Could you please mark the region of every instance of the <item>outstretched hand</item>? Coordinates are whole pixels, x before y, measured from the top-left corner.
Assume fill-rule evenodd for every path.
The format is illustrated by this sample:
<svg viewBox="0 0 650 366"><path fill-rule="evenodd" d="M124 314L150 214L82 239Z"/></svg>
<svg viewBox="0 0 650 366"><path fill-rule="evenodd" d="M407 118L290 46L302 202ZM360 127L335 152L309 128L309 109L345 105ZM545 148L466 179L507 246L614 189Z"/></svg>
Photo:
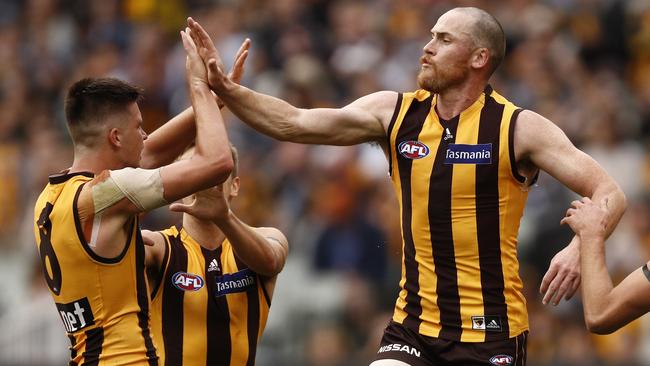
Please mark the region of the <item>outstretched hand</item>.
<svg viewBox="0 0 650 366"><path fill-rule="evenodd" d="M175 203L171 204L168 208L172 211L186 213L202 220L211 221L217 223L228 218L230 208L227 200L224 195L223 184L221 184L213 188L193 194L191 204Z"/></svg>
<svg viewBox="0 0 650 366"><path fill-rule="evenodd" d="M188 28L180 32L182 40L182 42L187 54L186 61L186 68L187 80L189 85L208 85L208 75L206 67L199 53L205 53L196 44L192 38L190 29Z"/></svg>
<svg viewBox="0 0 650 366"><path fill-rule="evenodd" d="M568 301L573 297L579 287L581 279L579 239L576 235L569 245L556 254L551 261L549 268L542 280L540 288L540 293L544 295L542 301L544 305L551 303L557 306L563 297Z"/></svg>
<svg viewBox="0 0 650 366"><path fill-rule="evenodd" d="M554 256L548 270L543 279L540 288L540 293L544 294L543 301L545 305L550 302L557 305L563 296L567 301L574 295L578 288L581 280L580 269L580 245L586 245L580 240L589 237L598 237L604 239L606 235L606 231L608 215L606 198L601 202L600 206L593 203L588 197L579 200L573 201L565 216L561 221L561 224L568 224L576 234L571 243L564 249Z"/></svg>
<svg viewBox="0 0 650 366"><path fill-rule="evenodd" d="M221 57L209 35L200 24L190 17L188 20L188 25L191 31L191 36L200 51L199 53L207 69L209 85L217 94L227 88L232 83L240 83L244 70L244 65L251 43L249 39L245 39L235 57L233 67L227 75L225 72L225 68Z"/></svg>

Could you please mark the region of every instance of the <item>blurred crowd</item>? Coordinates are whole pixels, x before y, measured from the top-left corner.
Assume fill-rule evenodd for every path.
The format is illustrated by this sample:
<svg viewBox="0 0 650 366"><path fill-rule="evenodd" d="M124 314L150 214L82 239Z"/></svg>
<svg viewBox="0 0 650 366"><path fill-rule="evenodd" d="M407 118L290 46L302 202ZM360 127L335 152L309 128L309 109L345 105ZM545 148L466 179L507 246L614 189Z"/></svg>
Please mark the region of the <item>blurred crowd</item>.
<svg viewBox="0 0 650 366"><path fill-rule="evenodd" d="M364 1L292 0L0 0L0 317L0 365L61 365L67 361L69 344L44 282L33 239L33 205L48 176L71 165L72 152L63 114L63 96L70 83L85 76L116 76L145 88L146 98L140 106L148 133L188 106L184 69L185 55L178 33L189 15L200 21L212 36L227 65L246 36L253 40L243 84L303 107L342 106L363 95L383 89L414 91L419 57L437 17L454 6L479 6L497 17L505 28L508 43L506 59L491 82L495 89L520 106L537 111L559 125L576 145L595 158L621 185L629 200L629 209L608 243L608 266L617 281L650 258L650 198L648 146L650 133L650 0L505 0L501 1L387 0ZM373 356L397 295L401 261L399 211L387 174L387 164L380 148L370 145L347 147L308 146L274 141L252 130L225 111L230 138L240 151L241 194L233 208L251 226L278 226L289 238L290 252L286 268L279 278L267 329L258 352L258 365L335 366L366 365ZM579 296L557 307L543 307L537 289L552 256L569 242L572 232L558 224L574 195L544 174L531 192L521 230L519 251L530 316L528 365L650 365L650 319L642 318L609 337L588 335L584 326ZM145 217L144 228L159 229L178 223L178 218L163 207Z"/></svg>

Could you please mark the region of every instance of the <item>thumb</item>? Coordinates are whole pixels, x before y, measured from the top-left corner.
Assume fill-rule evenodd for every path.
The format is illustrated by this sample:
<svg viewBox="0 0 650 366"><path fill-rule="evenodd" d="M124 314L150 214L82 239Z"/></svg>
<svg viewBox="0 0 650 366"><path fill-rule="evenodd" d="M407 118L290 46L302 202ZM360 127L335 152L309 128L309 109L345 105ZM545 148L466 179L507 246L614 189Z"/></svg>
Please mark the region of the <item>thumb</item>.
<svg viewBox="0 0 650 366"><path fill-rule="evenodd" d="M189 213L193 212L193 205L189 205L180 203L172 203L169 207L170 212L171 211L178 212Z"/></svg>
<svg viewBox="0 0 650 366"><path fill-rule="evenodd" d="M223 73L221 69L219 67L215 58L210 58L207 64L209 72L210 71L218 74L222 74Z"/></svg>

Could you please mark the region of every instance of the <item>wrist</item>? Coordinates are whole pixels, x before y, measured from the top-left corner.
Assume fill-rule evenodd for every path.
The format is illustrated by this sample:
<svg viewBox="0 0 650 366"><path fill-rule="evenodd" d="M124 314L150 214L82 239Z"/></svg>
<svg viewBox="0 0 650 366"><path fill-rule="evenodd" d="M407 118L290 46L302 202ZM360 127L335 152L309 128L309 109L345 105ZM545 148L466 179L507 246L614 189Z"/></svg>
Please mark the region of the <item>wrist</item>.
<svg viewBox="0 0 650 366"><path fill-rule="evenodd" d="M229 208L228 211L223 214L218 216L213 219L214 223L218 226L226 226L233 222L234 215L233 213Z"/></svg>
<svg viewBox="0 0 650 366"><path fill-rule="evenodd" d="M585 231L581 231L578 235L580 238L581 242L589 242L587 243L596 242L604 242L605 235L603 231L599 231L583 230Z"/></svg>

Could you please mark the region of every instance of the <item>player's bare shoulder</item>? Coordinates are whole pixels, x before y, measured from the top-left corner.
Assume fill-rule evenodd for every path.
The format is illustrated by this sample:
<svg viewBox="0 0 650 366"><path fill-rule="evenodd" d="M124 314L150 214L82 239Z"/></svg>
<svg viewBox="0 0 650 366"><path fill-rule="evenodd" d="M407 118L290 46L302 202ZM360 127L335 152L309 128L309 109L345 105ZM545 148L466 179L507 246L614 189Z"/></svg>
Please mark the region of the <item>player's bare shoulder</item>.
<svg viewBox="0 0 650 366"><path fill-rule="evenodd" d="M385 90L386 91L380 91L361 97L344 108L360 108L372 114L382 125L384 132L387 131L389 125L395 111L398 100L399 94L398 92Z"/></svg>
<svg viewBox="0 0 650 366"><path fill-rule="evenodd" d="M516 161L527 160L540 151L549 148L549 145L566 142L567 139L561 129L551 121L543 116L531 110L522 110L517 117L514 132L513 140L515 151Z"/></svg>

